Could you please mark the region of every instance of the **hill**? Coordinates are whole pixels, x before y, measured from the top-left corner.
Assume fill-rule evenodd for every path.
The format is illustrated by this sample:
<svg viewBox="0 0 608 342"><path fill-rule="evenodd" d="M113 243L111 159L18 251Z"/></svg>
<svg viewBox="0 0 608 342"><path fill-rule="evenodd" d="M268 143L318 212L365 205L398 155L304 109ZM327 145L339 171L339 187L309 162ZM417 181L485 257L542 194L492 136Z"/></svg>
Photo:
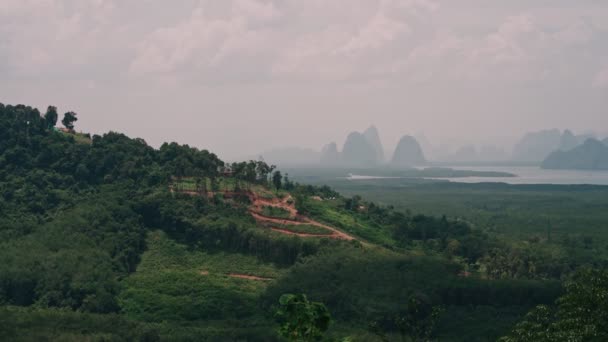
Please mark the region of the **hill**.
<svg viewBox="0 0 608 342"><path fill-rule="evenodd" d="M513 160L527 162L540 162L544 160L553 152L558 150L565 151L571 150L576 147L582 144L589 139L596 139L591 135L587 134L579 135L575 135L569 130L565 130L563 133L556 129L551 130L546 130L528 133L515 145L513 153Z"/></svg>
<svg viewBox="0 0 608 342"><path fill-rule="evenodd" d="M513 153L513 159L519 161L531 162L544 160L549 154L559 148L561 142L562 136L559 130L555 129L551 130L546 130L535 132L526 133L523 138L515 145Z"/></svg>
<svg viewBox="0 0 608 342"><path fill-rule="evenodd" d="M593 139L588 139L584 144L567 151L556 151L549 155L542 163L542 168L549 169L571 169L594 170L608 170L608 146L597 140Z"/></svg>
<svg viewBox="0 0 608 342"><path fill-rule="evenodd" d="M363 132L364 136L368 142L374 149L376 157L377 162L380 163L384 162L385 159L384 154L384 148L380 140L380 136L376 127L372 125Z"/></svg>
<svg viewBox="0 0 608 342"><path fill-rule="evenodd" d="M275 314L282 294L303 293L326 306L333 318L325 337L339 339L350 336L353 341L373 341L433 338L457 341L493 339L505 334L524 312L538 304L550 304L561 292L558 279L568 273L554 270L528 250L511 250L509 243L461 220L401 212L357 196L345 197L328 187L296 184L261 160L227 163L211 152L173 142L153 148L143 140L115 132L90 136L72 130L57 130L51 108L43 115L33 107L0 105L0 340L222 340L281 341ZM404 320L415 330L402 329ZM360 133L353 145L365 139Z"/></svg>
<svg viewBox="0 0 608 342"><path fill-rule="evenodd" d="M391 164L395 166L415 166L420 165L426 163L424 155L421 148L416 139L410 136L403 136L400 140L396 148L391 161Z"/></svg>
<svg viewBox="0 0 608 342"><path fill-rule="evenodd" d="M337 165L340 163L340 159L341 157L339 151L338 153L337 145L334 141L324 146L321 153L320 162L323 165Z"/></svg>
<svg viewBox="0 0 608 342"><path fill-rule="evenodd" d="M378 159L375 149L368 141L363 134L357 132L353 132L348 135L342 150L341 159L343 164L351 166L364 166L369 167L377 165Z"/></svg>

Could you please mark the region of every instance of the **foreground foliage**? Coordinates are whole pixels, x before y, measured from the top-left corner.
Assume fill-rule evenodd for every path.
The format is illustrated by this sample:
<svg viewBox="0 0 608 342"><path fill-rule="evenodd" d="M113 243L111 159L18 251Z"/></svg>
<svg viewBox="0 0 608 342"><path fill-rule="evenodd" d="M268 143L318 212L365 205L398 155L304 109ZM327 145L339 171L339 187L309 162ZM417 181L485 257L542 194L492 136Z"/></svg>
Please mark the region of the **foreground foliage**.
<svg viewBox="0 0 608 342"><path fill-rule="evenodd" d="M537 307L526 315L523 321L517 324L511 335L501 338L501 342L536 341L608 341L608 272L589 269L584 269L574 275L573 279L567 282L565 288L566 293L558 299L555 306L543 305Z"/></svg>
<svg viewBox="0 0 608 342"><path fill-rule="evenodd" d="M55 129L57 109L50 107L44 115L29 106L0 106L0 340L233 340L266 341L280 340L274 315L278 299L287 292L307 295L282 297L283 336L338 339L349 337L354 341L411 340L486 340L505 335L510 327L523 313L540 304L550 306L562 293L559 283L579 265L564 257L556 266L551 254L536 253L541 243L531 241L528 247L516 245L489 230L476 228L464 220L417 214L374 203L357 196L344 197L328 187L294 184L272 166L258 160L227 165L211 152L169 142L155 150L144 141L113 132L92 136L75 132L75 113L69 114L64 131ZM300 214L355 236L355 241L340 241L325 237L303 238L282 234L256 222L248 211L250 193L268 200L292 199ZM285 226L300 232L321 233L320 226ZM285 219L289 212L267 207L266 215ZM586 298L584 289L573 291L567 286L567 292L579 300ZM589 314L590 319L605 319L603 307ZM592 336L601 336L604 327L597 325ZM313 320L294 320L300 313ZM327 311L332 313L333 323L328 325ZM547 317L552 323L556 316L550 311Z"/></svg>

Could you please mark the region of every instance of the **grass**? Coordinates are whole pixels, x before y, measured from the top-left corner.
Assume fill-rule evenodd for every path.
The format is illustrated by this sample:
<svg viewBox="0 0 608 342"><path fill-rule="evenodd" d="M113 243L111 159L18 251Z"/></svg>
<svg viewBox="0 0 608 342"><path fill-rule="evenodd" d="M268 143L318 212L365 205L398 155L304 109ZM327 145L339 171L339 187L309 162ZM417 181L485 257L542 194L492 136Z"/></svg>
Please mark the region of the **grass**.
<svg viewBox="0 0 608 342"><path fill-rule="evenodd" d="M262 210L262 215L267 217L283 219L288 219L292 218L292 217L291 213L287 210L283 208L270 206L264 206Z"/></svg>
<svg viewBox="0 0 608 342"><path fill-rule="evenodd" d="M159 231L150 232L147 241L148 249L143 255L138 270L123 281L124 289L120 295L121 310L131 319L158 322L166 320L173 321L213 320L222 319L238 319L255 316L258 297L262 294L269 282L249 280L230 277L230 273L243 274L275 279L280 277L283 271L274 265L261 262L254 256L223 252L211 253L190 249L186 246L175 242Z"/></svg>
<svg viewBox="0 0 608 342"><path fill-rule="evenodd" d="M136 272L150 273L154 272L169 271L190 272L198 274L202 271L207 271L212 275L222 276L224 274L233 273L254 274L263 277L275 278L280 276L281 272L279 268L272 264L260 262L255 256L244 255L236 253L218 252L211 253L197 250L191 250L186 246L178 243L172 240L159 230L149 233L147 240L148 250L143 254L141 262Z"/></svg>
<svg viewBox="0 0 608 342"><path fill-rule="evenodd" d="M288 230L296 233L313 234L331 235L332 233L331 231L325 228L313 225L305 224L301 224L303 225L286 225L278 226L277 228Z"/></svg>
<svg viewBox="0 0 608 342"><path fill-rule="evenodd" d="M309 200L307 204L311 217L328 225L338 228L343 231L373 243L388 246L392 246L395 242L391 239L389 234L385 231L381 227L370 222L359 220L353 215L344 211L339 208L341 204L338 200L319 201Z"/></svg>

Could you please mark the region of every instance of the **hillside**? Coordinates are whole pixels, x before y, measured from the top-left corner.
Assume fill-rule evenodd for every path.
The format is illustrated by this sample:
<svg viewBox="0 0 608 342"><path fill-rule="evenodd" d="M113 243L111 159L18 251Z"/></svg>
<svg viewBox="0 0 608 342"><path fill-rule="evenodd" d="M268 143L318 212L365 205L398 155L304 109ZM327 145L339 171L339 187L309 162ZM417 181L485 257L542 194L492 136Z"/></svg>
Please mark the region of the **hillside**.
<svg viewBox="0 0 608 342"><path fill-rule="evenodd" d="M420 146L414 137L408 136L403 136L400 140L396 148L393 156L391 162L392 165L397 166L416 166L427 163Z"/></svg>
<svg viewBox="0 0 608 342"><path fill-rule="evenodd" d="M588 139L585 143L572 149L565 151L556 151L549 155L543 162L541 166L546 169L570 169L593 170L608 170L608 146L597 140L593 139Z"/></svg>
<svg viewBox="0 0 608 342"><path fill-rule="evenodd" d="M30 107L0 105L0 315L0 340L224 340L281 341L276 314L282 294L304 294L326 306L332 316L326 338L377 341L434 338L447 341L468 341L494 339L505 334L532 306L551 303L562 293L558 279L567 274L517 251L511 253L507 242L462 220L401 212L355 196L345 197L328 187L296 184L263 161L249 161L227 164L211 152L171 142L154 149L144 141L113 132L94 136L55 128L57 118Z"/></svg>
<svg viewBox="0 0 608 342"><path fill-rule="evenodd" d="M363 136L365 137L368 142L374 149L376 157L378 163L383 163L385 159L384 154L384 148L381 142L379 133L376 127L372 125L363 132Z"/></svg>
<svg viewBox="0 0 608 342"><path fill-rule="evenodd" d="M341 155L342 164L350 166L371 167L378 165L378 158L374 146L371 145L364 135L358 132L351 132L348 136L344 144Z"/></svg>
<svg viewBox="0 0 608 342"><path fill-rule="evenodd" d="M534 162L538 161L539 162L543 160L552 152L559 148L562 139L562 135L560 131L556 129L551 130L546 130L535 132L526 133L523 138L515 145L513 153L513 159L519 161Z"/></svg>
<svg viewBox="0 0 608 342"><path fill-rule="evenodd" d="M558 150L563 151L569 151L582 144L589 139L596 139L590 134L575 135L569 129L562 132L556 129L528 133L514 146L513 156L513 160L527 162L541 162L547 158L550 154Z"/></svg>

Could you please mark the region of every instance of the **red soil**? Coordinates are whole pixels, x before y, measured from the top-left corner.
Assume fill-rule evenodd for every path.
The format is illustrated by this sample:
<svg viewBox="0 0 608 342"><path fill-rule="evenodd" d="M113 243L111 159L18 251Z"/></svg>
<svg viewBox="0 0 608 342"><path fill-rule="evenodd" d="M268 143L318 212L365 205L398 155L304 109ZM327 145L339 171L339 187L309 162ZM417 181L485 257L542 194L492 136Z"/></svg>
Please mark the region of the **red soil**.
<svg viewBox="0 0 608 342"><path fill-rule="evenodd" d="M303 233L295 232L285 229L272 227L271 230L277 232L289 235L292 235L302 237L326 237L335 238L333 234L321 234Z"/></svg>
<svg viewBox="0 0 608 342"><path fill-rule="evenodd" d="M233 273L229 273L228 276L230 277L244 279L262 281L269 281L273 280L272 278L268 278L251 275L241 274Z"/></svg>
<svg viewBox="0 0 608 342"><path fill-rule="evenodd" d="M330 234L317 234L299 233L280 228L270 228L274 231L285 234L303 237L325 237L350 241L355 239L355 238L333 227L323 224L305 216L299 215L291 196L287 196L282 199L277 198L269 199L262 198L252 192L248 191L240 193L248 196L252 204L249 209L250 214L259 222L270 223L276 225L300 225L305 224L319 227L329 230ZM280 219L265 216L261 214L264 206L270 206L283 209L289 212L291 217L290 219ZM234 192L226 192L222 194L224 198L230 198L238 194ZM183 190L179 192L191 195L200 195L197 191L187 191ZM212 192L207 192L207 197L212 197L216 194ZM172 193L175 190L171 188Z"/></svg>

